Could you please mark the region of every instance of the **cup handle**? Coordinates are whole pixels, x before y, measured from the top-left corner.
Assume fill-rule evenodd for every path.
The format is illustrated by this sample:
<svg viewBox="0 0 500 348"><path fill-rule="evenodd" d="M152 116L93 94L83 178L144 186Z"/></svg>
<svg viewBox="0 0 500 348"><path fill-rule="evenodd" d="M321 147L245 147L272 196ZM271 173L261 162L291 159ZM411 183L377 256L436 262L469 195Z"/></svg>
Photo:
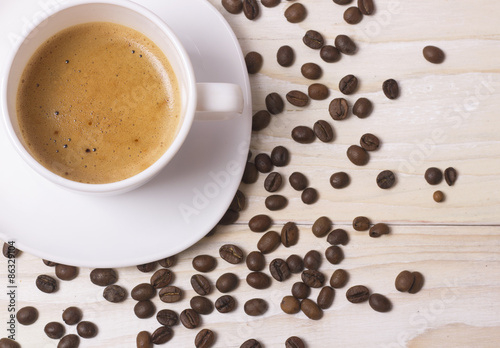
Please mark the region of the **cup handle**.
<svg viewBox="0 0 500 348"><path fill-rule="evenodd" d="M233 117L235 113L241 114L243 110L244 104L243 94L239 85L227 83L197 83L197 109L195 119L198 120L223 120Z"/></svg>

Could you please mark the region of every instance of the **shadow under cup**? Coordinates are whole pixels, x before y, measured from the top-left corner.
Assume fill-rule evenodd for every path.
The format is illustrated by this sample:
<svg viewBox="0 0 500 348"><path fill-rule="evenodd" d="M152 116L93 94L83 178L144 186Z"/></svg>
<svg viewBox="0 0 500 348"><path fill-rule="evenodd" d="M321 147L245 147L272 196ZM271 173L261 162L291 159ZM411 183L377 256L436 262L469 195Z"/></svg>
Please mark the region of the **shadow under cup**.
<svg viewBox="0 0 500 348"><path fill-rule="evenodd" d="M131 2L118 0L105 0L93 3L86 1L74 2L57 11L35 27L19 47L9 63L6 78L3 82L2 100L5 122L10 139L17 151L28 164L37 172L47 179L68 189L84 193L111 194L123 193L134 189L144 184L154 177L175 155L184 141L190 129L196 109L196 85L193 70L188 56L178 39L162 20L141 6ZM69 27L90 22L109 22L126 26L143 34L155 43L163 52L169 61L176 75L181 97L181 116L173 142L163 155L152 165L139 174L118 182L106 184L88 184L71 181L51 172L32 157L19 128L16 109L16 101L19 83L24 70L35 51L48 39L59 32Z"/></svg>

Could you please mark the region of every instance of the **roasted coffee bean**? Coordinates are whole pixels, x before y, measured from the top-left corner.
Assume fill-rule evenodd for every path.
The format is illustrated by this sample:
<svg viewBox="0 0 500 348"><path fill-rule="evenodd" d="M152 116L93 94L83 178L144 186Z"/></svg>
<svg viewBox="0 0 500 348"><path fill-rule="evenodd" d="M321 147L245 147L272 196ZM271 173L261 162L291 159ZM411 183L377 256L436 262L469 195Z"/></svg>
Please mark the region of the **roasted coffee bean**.
<svg viewBox="0 0 500 348"><path fill-rule="evenodd" d="M8 338L1 338L0 341L0 348L21 348L21 345L17 342Z"/></svg>
<svg viewBox="0 0 500 348"><path fill-rule="evenodd" d="M248 285L256 289L264 289L268 288L271 284L271 280L269 276L268 275L264 273L259 271L260 272L252 272L247 275L246 280Z"/></svg>
<svg viewBox="0 0 500 348"><path fill-rule="evenodd" d="M369 289L366 287L361 285L357 285L348 289L346 293L346 297L349 302L354 303L359 303L367 301L369 299L370 293Z"/></svg>
<svg viewBox="0 0 500 348"><path fill-rule="evenodd" d="M431 185L437 185L442 182L443 176L442 171L439 169L435 167L431 167L426 170L426 171L424 175L425 180Z"/></svg>
<svg viewBox="0 0 500 348"><path fill-rule="evenodd" d="M45 325L44 330L44 331L49 338L55 339L59 339L63 336L65 332L65 328L61 323L57 322L50 322Z"/></svg>
<svg viewBox="0 0 500 348"><path fill-rule="evenodd" d="M301 309L304 314L309 318L313 320L317 320L321 319L323 313L322 311L316 303L312 300L306 298L306 299L302 300L301 305Z"/></svg>
<svg viewBox="0 0 500 348"><path fill-rule="evenodd" d="M328 286L324 286L326 287L323 287L318 295L317 299L317 303L318 307L324 310L329 308L332 304L335 296L335 291L332 287Z"/></svg>
<svg viewBox="0 0 500 348"><path fill-rule="evenodd" d="M271 119L271 117L270 113L266 110L261 110L259 111L253 115L252 120L252 130L255 131L259 131L266 128L269 124Z"/></svg>
<svg viewBox="0 0 500 348"><path fill-rule="evenodd" d="M344 258L343 249L338 246L336 246L332 245L326 249L325 254L326 259L332 264L339 264Z"/></svg>
<svg viewBox="0 0 500 348"><path fill-rule="evenodd" d="M7 243L4 243L2 249L3 256L10 259L11 258L16 258L20 254L20 250L14 247L14 246ZM55 263L54 266L56 265Z"/></svg>
<svg viewBox="0 0 500 348"><path fill-rule="evenodd" d="M232 296L228 295L223 295L216 300L215 304L215 308L221 313L226 313L230 312L234 310L236 306L236 302L234 298Z"/></svg>
<svg viewBox="0 0 500 348"><path fill-rule="evenodd" d="M138 265L136 266L138 270L144 273L152 272L156 267L157 266L157 262L155 261L156 262L145 263L147 264Z"/></svg>
<svg viewBox="0 0 500 348"><path fill-rule="evenodd" d="M254 163L250 162L247 162L244 171L242 179L242 182L246 184L252 184L256 182L258 178L258 171Z"/></svg>
<svg viewBox="0 0 500 348"><path fill-rule="evenodd" d="M384 80L382 88L384 93L387 98L393 100L399 97L399 87L397 82L393 79L389 79L385 81Z"/></svg>
<svg viewBox="0 0 500 348"><path fill-rule="evenodd" d="M269 196L265 199L265 204L266 208L272 211L275 211L283 209L288 205L288 201L287 198L281 195L274 194Z"/></svg>
<svg viewBox="0 0 500 348"><path fill-rule="evenodd" d="M306 8L300 3L295 3L291 5L285 10L284 15L288 22L293 23L298 23L304 20L307 14Z"/></svg>
<svg viewBox="0 0 500 348"><path fill-rule="evenodd" d="M83 314L81 310L77 307L71 306L73 307L69 307L63 311L62 316L63 321L68 325L74 325L81 321Z"/></svg>
<svg viewBox="0 0 500 348"><path fill-rule="evenodd" d="M330 178L330 183L332 187L336 189L340 189L344 188L348 186L350 182L350 178L348 174L344 172L335 172Z"/></svg>
<svg viewBox="0 0 500 348"><path fill-rule="evenodd" d="M323 120L316 121L313 127L313 130L316 136L320 141L325 142L329 142L333 140L333 129L329 123Z"/></svg>
<svg viewBox="0 0 500 348"><path fill-rule="evenodd" d="M308 181L304 174L303 174L299 172L295 172L291 174L289 178L289 182L293 189L300 191L304 190L308 185Z"/></svg>
<svg viewBox="0 0 500 348"><path fill-rule="evenodd" d="M374 13L375 9L374 5L373 0L358 0L358 7L363 15L371 15Z"/></svg>
<svg viewBox="0 0 500 348"><path fill-rule="evenodd" d="M415 276L412 272L405 270L401 272L400 272L396 278L395 282L395 286L398 291L403 292L407 292L412 287L415 280Z"/></svg>
<svg viewBox="0 0 500 348"><path fill-rule="evenodd" d="M171 340L173 336L173 331L170 327L166 326L162 326L158 328L151 334L151 342L156 345L164 344Z"/></svg>
<svg viewBox="0 0 500 348"><path fill-rule="evenodd" d="M309 205L312 204L316 203L318 199L318 193L316 189L312 188L307 188L302 192L301 197L302 202Z"/></svg>
<svg viewBox="0 0 500 348"><path fill-rule="evenodd" d="M77 332L79 336L86 339L95 337L98 333L98 331L97 326L93 323L89 321L81 321L77 326Z"/></svg>
<svg viewBox="0 0 500 348"><path fill-rule="evenodd" d="M173 278L173 273L169 269L165 269L163 268L158 270L151 276L150 281L151 285L156 289L163 288L169 285L171 282Z"/></svg>
<svg viewBox="0 0 500 348"><path fill-rule="evenodd" d="M258 250L264 254L267 254L272 252L273 251L280 245L281 241L281 236L275 231L268 231L260 238L257 244L257 246Z"/></svg>
<svg viewBox="0 0 500 348"><path fill-rule="evenodd" d="M169 268L175 265L177 260L177 256L175 255L173 255L160 260L158 262L160 265L161 266L165 268ZM236 195L235 197L239 196L238 195L238 192L242 192L238 190ZM241 199L241 196L238 198ZM244 197L243 195L243 199L244 201Z"/></svg>
<svg viewBox="0 0 500 348"><path fill-rule="evenodd" d="M458 175L458 174L455 168L451 167L448 167L444 172L444 178L448 186L453 186L457 179Z"/></svg>
<svg viewBox="0 0 500 348"><path fill-rule="evenodd" d="M333 0L333 2L339 5L345 5L349 4L354 0Z"/></svg>
<svg viewBox="0 0 500 348"><path fill-rule="evenodd" d="M17 315L16 313L16 318L19 324L24 325L30 325L34 323L38 318L38 310L34 307L30 306L26 306L18 310Z"/></svg>
<svg viewBox="0 0 500 348"><path fill-rule="evenodd" d="M341 53L340 52L336 47L329 45L325 45L321 48L320 53L320 58L324 61L328 63L333 63L339 61L341 57Z"/></svg>
<svg viewBox="0 0 500 348"><path fill-rule="evenodd" d="M150 284L148 283L141 283L134 287L131 292L131 296L134 300L138 301L151 299L155 296L156 292L155 288Z"/></svg>
<svg viewBox="0 0 500 348"><path fill-rule="evenodd" d="M115 270L110 268L96 268L91 271L90 275L90 279L93 284L100 286L105 286L103 287L116 283L116 282L118 278L117 274Z"/></svg>
<svg viewBox="0 0 500 348"><path fill-rule="evenodd" d="M305 34L303 38L303 41L305 45L313 49L319 49L323 47L324 43L324 39L322 35L318 32L314 30L308 30Z"/></svg>
<svg viewBox="0 0 500 348"><path fill-rule="evenodd" d="M388 189L394 186L396 179L395 175L392 171L388 170L383 170L385 171L380 172L377 177L376 180L378 186L382 189Z"/></svg>
<svg viewBox="0 0 500 348"><path fill-rule="evenodd" d="M215 336L214 332L208 329L203 329L196 335L195 340L195 347L198 348L208 348L212 347L212 346L215 341Z"/></svg>
<svg viewBox="0 0 500 348"><path fill-rule="evenodd" d="M202 296L194 296L190 301L190 305L193 310L194 310L199 314L205 315L210 314L213 310L213 304L209 298Z"/></svg>
<svg viewBox="0 0 500 348"><path fill-rule="evenodd" d="M318 251L314 250L309 250L311 251L307 252L303 259L304 265L307 269L314 270L318 270L321 265L322 260L321 255Z"/></svg>
<svg viewBox="0 0 500 348"><path fill-rule="evenodd" d="M246 204L246 198L242 191L238 190L237 191L229 207L229 209L240 212L241 211L245 208Z"/></svg>
<svg viewBox="0 0 500 348"><path fill-rule="evenodd" d="M358 166L362 166L366 165L369 161L370 156L369 155L367 151L361 147L357 145L351 145L346 152L347 156L352 163Z"/></svg>
<svg viewBox="0 0 500 348"><path fill-rule="evenodd" d="M58 264L57 263L47 260L44 259L42 260L44 264L50 267L54 267ZM7 243L4 243L4 249L6 244L7 246ZM7 255L5 252L4 255L5 256L7 257Z"/></svg>
<svg viewBox="0 0 500 348"><path fill-rule="evenodd" d="M392 306L392 305L389 299L383 295L376 293L370 295L369 299L369 303L370 307L376 311L381 312L387 312L391 310Z"/></svg>
<svg viewBox="0 0 500 348"><path fill-rule="evenodd" d="M377 223L370 228L369 233L370 237L376 238L382 236L380 235L388 234L390 233L390 229L388 225L384 223Z"/></svg>
<svg viewBox="0 0 500 348"><path fill-rule="evenodd" d="M142 331L138 333L136 339L136 347L139 348L151 348L153 344L151 340L151 334L147 331Z"/></svg>
<svg viewBox="0 0 500 348"><path fill-rule="evenodd" d="M300 310L300 302L296 297L292 296L284 296L280 304L282 311L288 314L295 314L299 312Z"/></svg>
<svg viewBox="0 0 500 348"><path fill-rule="evenodd" d="M286 98L289 103L293 105L298 107L302 107L306 106L309 102L309 98L308 95L300 91L296 90L292 90L286 94Z"/></svg>
<svg viewBox="0 0 500 348"><path fill-rule="evenodd" d="M259 72L262 67L263 63L263 58L261 54L257 52L253 51L248 53L247 53L245 57L245 61L247 69L248 74L255 74Z"/></svg>
<svg viewBox="0 0 500 348"><path fill-rule="evenodd" d="M78 275L78 269L77 267L60 264L55 265L55 273L56 275L59 279L67 281L72 280Z"/></svg>
<svg viewBox="0 0 500 348"><path fill-rule="evenodd" d="M439 203L440 202L444 201L445 197L444 193L443 192L438 190L433 193L433 197L434 201Z"/></svg>
<svg viewBox="0 0 500 348"><path fill-rule="evenodd" d="M39 275L36 279L36 287L41 291L47 293L52 293L58 290L57 281L53 277L46 275Z"/></svg>
<svg viewBox="0 0 500 348"><path fill-rule="evenodd" d="M237 246L232 244L226 244L222 246L221 246L219 250L219 254L221 257L223 259L229 263L233 264L237 264L241 263L244 259L244 255L242 250Z"/></svg>
<svg viewBox="0 0 500 348"><path fill-rule="evenodd" d="M315 63L304 63L301 68L301 72L304 77L308 79L314 80L319 79L322 75L322 70L320 66Z"/></svg>
<svg viewBox="0 0 500 348"><path fill-rule="evenodd" d="M365 98L359 98L355 103L352 110L354 115L355 115L359 118L364 118L368 117L371 113L373 109L373 105L369 99Z"/></svg>
<svg viewBox="0 0 500 348"><path fill-rule="evenodd" d="M226 11L227 11L232 14L236 14L240 13L243 9L243 5L242 0L222 0L222 5Z"/></svg>
<svg viewBox="0 0 500 348"><path fill-rule="evenodd" d="M341 269L336 269L338 270L335 270L330 279L330 285L334 288L341 288L345 286L347 284L349 277L348 273L345 270Z"/></svg>
<svg viewBox="0 0 500 348"><path fill-rule="evenodd" d="M353 55L356 52L357 48L356 44L355 44L349 36L345 35L338 35L335 39L335 46L341 53L349 55Z"/></svg>
<svg viewBox="0 0 500 348"><path fill-rule="evenodd" d="M318 288L322 286L323 286L325 279L324 274L320 272L315 270L306 270L302 272L301 278L304 283L309 286L313 288Z"/></svg>
<svg viewBox="0 0 500 348"><path fill-rule="evenodd" d="M254 160L255 165L258 171L262 173L269 173L273 169L273 165L270 156L264 153L261 153L256 156Z"/></svg>
<svg viewBox="0 0 500 348"><path fill-rule="evenodd" d="M423 55L425 59L431 63L435 64L439 64L443 62L445 58L445 55L443 51L439 48L435 46L425 46L423 50Z"/></svg>
<svg viewBox="0 0 500 348"><path fill-rule="evenodd" d="M270 7L274 7L280 4L281 0L262 0L261 2L263 6L270 8Z"/></svg>
<svg viewBox="0 0 500 348"><path fill-rule="evenodd" d="M307 144L312 143L315 139L316 137L314 131L310 128L306 126L297 126L292 130L291 135L292 139L297 142L303 144Z"/></svg>
<svg viewBox="0 0 500 348"><path fill-rule="evenodd" d="M156 308L152 301L150 300L146 300L142 301L139 301L135 304L134 308L134 312L137 317L141 319L144 319L152 317L155 313L156 312Z"/></svg>
<svg viewBox="0 0 500 348"><path fill-rule="evenodd" d="M226 273L224 274L223 274L217 279L216 284L216 288L222 293L227 293L232 291L238 287L239 283L239 279L237 275L233 273Z"/></svg>
<svg viewBox="0 0 500 348"><path fill-rule="evenodd" d="M190 308L183 310L180 314L180 321L186 328L191 329L197 328L200 324L200 318L197 312Z"/></svg>
<svg viewBox="0 0 500 348"><path fill-rule="evenodd" d="M69 334L63 337L62 337L57 346L57 348L78 348L80 343L80 339L77 335L73 334Z"/></svg>
<svg viewBox="0 0 500 348"><path fill-rule="evenodd" d="M156 318L158 322L162 325L168 326L171 327L177 325L179 322L179 317L177 313L175 311L167 309L162 309L156 314Z"/></svg>
<svg viewBox="0 0 500 348"><path fill-rule="evenodd" d="M281 96L277 93L273 92L273 93L268 94L265 99L265 101L266 107L269 112L274 115L283 112L284 108L284 102Z"/></svg>
<svg viewBox="0 0 500 348"><path fill-rule="evenodd" d="M289 247L297 244L299 237L299 232L298 228L294 222L288 222L282 227L281 234L281 242L285 247Z"/></svg>
<svg viewBox="0 0 500 348"><path fill-rule="evenodd" d="M194 269L200 272L206 273L211 271L216 268L217 263L216 259L213 256L209 255L197 255L192 261L192 265Z"/></svg>
<svg viewBox="0 0 500 348"><path fill-rule="evenodd" d="M264 182L264 187L266 191L271 192L275 192L279 190L282 184L282 176L277 172L271 172L266 178Z"/></svg>
<svg viewBox="0 0 500 348"><path fill-rule="evenodd" d="M279 145L274 148L271 152L271 160L274 165L278 167L282 167L287 165L289 161L289 156L290 158L289 151L283 146Z"/></svg>
<svg viewBox="0 0 500 348"><path fill-rule="evenodd" d="M218 223L218 225L230 225L236 222L239 217L239 212L235 211L229 208Z"/></svg>
<svg viewBox="0 0 500 348"><path fill-rule="evenodd" d="M293 50L290 46L286 45L280 47L277 52L277 60L278 64L284 67L288 67L292 65L295 59L295 54Z"/></svg>
<svg viewBox="0 0 500 348"><path fill-rule="evenodd" d="M352 6L354 7L350 7L345 11L343 16L345 21L349 24L353 25L356 24L360 23L363 17L363 14L358 7Z"/></svg>
<svg viewBox="0 0 500 348"><path fill-rule="evenodd" d="M263 299L258 298L254 298L247 301L244 305L244 310L247 315L252 316L258 316L263 315L266 311L267 313L268 306L267 302Z"/></svg>
<svg viewBox="0 0 500 348"><path fill-rule="evenodd" d="M246 18L250 20L253 20L257 18L259 14L259 6L257 1L255 0L243 0L243 12Z"/></svg>
<svg viewBox="0 0 500 348"><path fill-rule="evenodd" d="M352 94L357 90L358 84L358 80L355 76L350 74L351 75L347 75L340 80L339 85L339 89L343 94L348 95Z"/></svg>
<svg viewBox="0 0 500 348"><path fill-rule="evenodd" d="M159 297L162 302L169 303L173 303L178 302L182 299L183 293L181 289L175 286L167 286L163 288L162 288L159 293Z"/></svg>
<svg viewBox="0 0 500 348"><path fill-rule="evenodd" d="M103 292L103 297L108 301L113 303L117 303L122 302L126 299L127 295L126 290L122 287L118 285L110 285L105 288Z"/></svg>
<svg viewBox="0 0 500 348"><path fill-rule="evenodd" d="M303 299L307 298L310 294L311 291L309 286L302 282L297 282L293 284L291 291L292 295L298 299Z"/></svg>
<svg viewBox="0 0 500 348"><path fill-rule="evenodd" d="M343 98L335 98L330 102L329 107L329 113L333 120L344 120L348 115L349 107L347 102L348 101Z"/></svg>
<svg viewBox="0 0 500 348"><path fill-rule="evenodd" d="M328 87L323 84L319 83L312 83L308 88L308 94L311 99L316 100L323 100L329 97L329 92Z"/></svg>
<svg viewBox="0 0 500 348"><path fill-rule="evenodd" d="M252 251L247 255L246 262L247 268L252 271L260 271L264 269L266 264L265 261L265 256L259 251Z"/></svg>
<svg viewBox="0 0 500 348"><path fill-rule="evenodd" d="M371 224L370 220L366 217L362 216L359 216L355 218L354 217L352 225L355 230L358 231L364 231L369 230Z"/></svg>
<svg viewBox="0 0 500 348"><path fill-rule="evenodd" d="M327 240L327 242L332 245L345 245L348 243L349 239L347 232L343 229L335 229L328 235Z"/></svg>
<svg viewBox="0 0 500 348"><path fill-rule="evenodd" d="M414 294L420 291L423 287L424 283L424 279L423 275L419 272L412 272L412 273L414 277L414 281L412 285L408 291L409 293Z"/></svg>
<svg viewBox="0 0 500 348"><path fill-rule="evenodd" d="M365 133L360 139L360 145L367 151L374 151L378 149L380 145L380 141L379 141L378 137L370 133Z"/></svg>
<svg viewBox="0 0 500 348"><path fill-rule="evenodd" d="M246 341L239 347L242 348L262 348L262 346L259 341L258 341L254 339L250 339Z"/></svg>
<svg viewBox="0 0 500 348"><path fill-rule="evenodd" d="M303 260L299 255L293 254L286 259L286 263L291 273L301 273L304 268L304 264Z"/></svg>
<svg viewBox="0 0 500 348"><path fill-rule="evenodd" d="M269 265L269 269L271 274L273 278L280 282L288 279L291 275L291 273L287 263L282 259L279 258L272 260Z"/></svg>
<svg viewBox="0 0 500 348"><path fill-rule="evenodd" d="M330 232L332 226L332 222L328 217L324 216L322 216L315 221L312 226L312 232L315 236L319 238L323 237L329 232Z"/></svg>
<svg viewBox="0 0 500 348"><path fill-rule="evenodd" d="M248 224L251 231L256 232L264 232L269 229L272 224L272 222L271 218L267 215L263 214L260 214L255 216L250 219Z"/></svg>

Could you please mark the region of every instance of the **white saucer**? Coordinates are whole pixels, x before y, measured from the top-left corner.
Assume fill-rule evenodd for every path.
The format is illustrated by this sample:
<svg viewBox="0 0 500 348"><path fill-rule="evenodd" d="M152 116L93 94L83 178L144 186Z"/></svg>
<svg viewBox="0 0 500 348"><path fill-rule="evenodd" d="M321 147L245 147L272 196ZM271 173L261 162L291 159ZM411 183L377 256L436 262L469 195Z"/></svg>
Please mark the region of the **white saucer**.
<svg viewBox="0 0 500 348"><path fill-rule="evenodd" d="M135 191L114 197L91 197L68 192L38 176L22 161L7 140L2 123L0 133L0 240L14 240L20 249L48 260L77 266L98 267L115 267L137 265L156 260L180 252L198 241L219 221L229 205L239 185L248 152L251 130L251 93L244 59L236 37L222 15L205 0L142 0L138 2L164 19L182 41L192 60L198 82L229 82L239 84L245 97L244 113L229 121L196 122L180 152L157 178ZM13 47L9 40L21 34L31 20L38 22L45 11L36 0L26 0L2 5L7 11L0 11L0 34L2 47ZM1 78L5 73L5 56L9 56L5 51L0 57Z"/></svg>

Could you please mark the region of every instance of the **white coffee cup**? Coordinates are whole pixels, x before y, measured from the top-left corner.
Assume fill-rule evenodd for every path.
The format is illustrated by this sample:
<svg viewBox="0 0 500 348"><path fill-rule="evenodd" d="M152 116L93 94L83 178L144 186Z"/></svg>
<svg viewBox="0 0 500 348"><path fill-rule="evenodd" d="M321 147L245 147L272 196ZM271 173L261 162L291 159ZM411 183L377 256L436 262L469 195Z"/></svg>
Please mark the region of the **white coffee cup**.
<svg viewBox="0 0 500 348"><path fill-rule="evenodd" d="M139 187L153 178L168 164L182 146L190 130L194 119L223 119L242 112L244 103L242 92L238 85L221 83L196 83L191 61L180 41L164 21L145 8L135 3L125 0L78 0L66 5L37 25L15 50L7 66L7 71L1 85L1 100L5 124L9 139L25 162L38 173L55 184L75 192L106 195L123 193ZM104 184L89 184L76 182L62 177L52 172L39 163L30 153L19 128L16 107L17 90L22 74L29 60L35 52L46 40L66 28L88 22L110 22L127 26L140 32L153 41L165 54L174 70L179 84L182 102L181 118L175 139L163 155L152 165L140 173L121 181Z"/></svg>

